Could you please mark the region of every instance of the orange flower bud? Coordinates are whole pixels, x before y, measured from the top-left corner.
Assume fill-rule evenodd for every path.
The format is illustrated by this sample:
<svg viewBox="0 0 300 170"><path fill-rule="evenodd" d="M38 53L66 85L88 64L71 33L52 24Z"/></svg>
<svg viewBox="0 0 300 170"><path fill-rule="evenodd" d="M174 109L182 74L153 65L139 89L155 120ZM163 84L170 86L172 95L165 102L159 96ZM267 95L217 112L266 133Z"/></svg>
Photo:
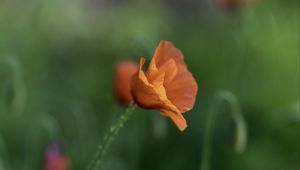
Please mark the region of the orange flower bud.
<svg viewBox="0 0 300 170"><path fill-rule="evenodd" d="M189 72L184 62L184 57L180 50L173 46L172 42L165 41L161 41L155 52L147 71L145 73L142 69L145 62L145 58L141 58L138 71L134 77L132 85L132 91L135 102L140 106L144 108L153 109L158 110L161 114L170 118L175 123L179 130L183 131L186 129L187 125L186 121L182 114L192 109L194 105L198 87L193 75Z"/></svg>
<svg viewBox="0 0 300 170"><path fill-rule="evenodd" d="M121 61L123 62L119 62L116 66L115 77L114 85L114 89L116 96L120 103L127 105L129 105L133 103L133 98L131 92L131 83L133 75L137 72L138 68L137 64L133 62L129 61Z"/></svg>

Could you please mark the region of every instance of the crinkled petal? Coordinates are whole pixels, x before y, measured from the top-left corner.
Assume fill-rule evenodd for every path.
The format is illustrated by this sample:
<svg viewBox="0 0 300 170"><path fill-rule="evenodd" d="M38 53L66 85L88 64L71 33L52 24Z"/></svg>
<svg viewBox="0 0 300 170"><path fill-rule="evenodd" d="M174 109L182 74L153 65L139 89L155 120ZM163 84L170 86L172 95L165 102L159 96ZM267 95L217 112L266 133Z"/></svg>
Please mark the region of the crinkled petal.
<svg viewBox="0 0 300 170"><path fill-rule="evenodd" d="M173 59L176 63L178 65L185 65L184 62L184 57L180 50L175 47L171 42L162 40L162 42L161 40L158 47L157 47L152 60L149 67L151 67L154 63L159 70L165 63L169 61L169 59Z"/></svg>
<svg viewBox="0 0 300 170"><path fill-rule="evenodd" d="M166 92L167 98L183 113L188 111L192 109L194 105L196 96L198 89L197 84L192 74L188 70L184 62L184 57L181 51L174 46L171 42L165 41L161 41L155 52L154 56L149 67L150 68L155 68L159 72L166 72L165 77L164 85ZM173 61L171 65L170 61ZM150 71L152 70L147 70Z"/></svg>
<svg viewBox="0 0 300 170"><path fill-rule="evenodd" d="M155 82L156 79L162 75L164 75L164 82L162 83L166 84L170 82L176 77L178 70L176 63L174 60L175 59L170 58L167 62L162 65L163 66L158 69L157 70L156 64L152 64L152 66L147 69L146 75L150 83Z"/></svg>
<svg viewBox="0 0 300 170"><path fill-rule="evenodd" d="M161 113L163 113L163 115L168 116L173 121L180 131L184 131L187 127L187 124L185 119L182 114L183 113L178 112L180 113L178 113L168 110L160 110Z"/></svg>
<svg viewBox="0 0 300 170"><path fill-rule="evenodd" d="M177 76L173 79L172 83L165 85L167 95L169 100L183 113L188 111L192 109L194 105L196 99L196 95L198 90L198 87L196 81L191 73L187 71L185 71L177 74Z"/></svg>
<svg viewBox="0 0 300 170"><path fill-rule="evenodd" d="M167 98L165 89L163 85L164 79L164 73L160 74L158 74L156 78L153 80L152 84L150 83L149 82L145 74L142 69L143 64L145 63L145 59L142 58L140 61L140 67L138 72L133 83L133 95L135 100L140 106L144 108L155 109L165 116L167 116L171 118L178 128L182 131L187 127L186 122L179 109Z"/></svg>
<svg viewBox="0 0 300 170"><path fill-rule="evenodd" d="M140 64L139 69L132 85L132 91L134 99L139 105L145 108L151 108L162 107L164 99L165 101L166 99L166 94L165 90L163 86L163 75L158 76L153 84L150 84L145 74L142 69L142 67L145 63L145 59L143 57L140 61Z"/></svg>
<svg viewBox="0 0 300 170"><path fill-rule="evenodd" d="M164 82L164 73L160 74L159 74L152 80L151 84L142 69L143 66L145 62L145 58L141 58L139 68L132 85L132 91L134 99L139 105L145 108L150 108L158 110L161 109L167 109L176 111L180 112L179 111L168 99L166 95L166 92L163 84Z"/></svg>

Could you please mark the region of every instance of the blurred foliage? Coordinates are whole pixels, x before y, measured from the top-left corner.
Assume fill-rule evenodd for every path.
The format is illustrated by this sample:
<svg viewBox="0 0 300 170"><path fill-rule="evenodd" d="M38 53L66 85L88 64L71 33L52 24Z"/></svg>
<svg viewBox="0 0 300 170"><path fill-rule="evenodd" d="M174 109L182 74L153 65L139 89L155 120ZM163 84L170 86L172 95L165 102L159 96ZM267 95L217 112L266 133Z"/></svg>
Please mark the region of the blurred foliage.
<svg viewBox="0 0 300 170"><path fill-rule="evenodd" d="M59 143L70 160L72 170L82 170L91 159L98 143L110 127L125 109L119 106L112 93L112 84L114 65L118 60L129 59L137 60L143 56L149 61L159 40L164 39L172 41L184 54L187 65L196 78L199 85L199 91L194 109L185 114L190 128L184 133L180 133L171 122L154 111L138 109L112 145L106 157L103 169L136 170L199 169L201 157L204 132L207 115L215 93L221 90L230 91L238 98L248 126L249 134L246 150L240 154L236 154L233 149L232 117L219 113L216 123L216 130L212 140L211 169L274 170L299 170L299 28L299 1L262 0L252 5L227 10L218 8L212 1L188 1L183 5L171 0L167 1L110 1L32 0L28 1L14 0L0 0L0 170L25 170L42 169L44 161L44 153L48 144L55 142ZM215 106L222 112L229 112L227 107Z"/></svg>

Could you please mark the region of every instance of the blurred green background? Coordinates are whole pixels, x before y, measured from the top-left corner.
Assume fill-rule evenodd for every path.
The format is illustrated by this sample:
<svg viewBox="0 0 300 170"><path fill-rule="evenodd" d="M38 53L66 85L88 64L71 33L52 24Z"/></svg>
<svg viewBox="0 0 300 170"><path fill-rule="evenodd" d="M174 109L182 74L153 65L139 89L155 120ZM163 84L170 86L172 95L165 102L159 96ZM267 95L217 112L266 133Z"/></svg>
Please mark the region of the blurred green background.
<svg viewBox="0 0 300 170"><path fill-rule="evenodd" d="M112 87L115 63L121 60L130 59L137 61L143 56L150 60L159 41L163 39L172 41L184 54L186 63L198 82L199 91L194 109L185 114L189 127L184 133L179 132L172 122L155 111L139 109L135 112L112 144L104 159L103 170L200 170L205 128L210 108L217 107L219 111L216 115L215 128L211 145L211 170L299 170L299 137L300 133L299 98L299 0L257 0L254 4L223 9L218 6L216 2L208 0L166 1L68 0L0 0L0 170L36 170L43 169L45 150L51 142L59 143L64 153L69 159L72 170L82 170L92 158L98 144L110 127L126 109L116 102ZM243 153L234 152L234 128L227 104L217 105L213 102L215 94L220 91L230 91L238 100L247 125L248 135L247 145Z"/></svg>

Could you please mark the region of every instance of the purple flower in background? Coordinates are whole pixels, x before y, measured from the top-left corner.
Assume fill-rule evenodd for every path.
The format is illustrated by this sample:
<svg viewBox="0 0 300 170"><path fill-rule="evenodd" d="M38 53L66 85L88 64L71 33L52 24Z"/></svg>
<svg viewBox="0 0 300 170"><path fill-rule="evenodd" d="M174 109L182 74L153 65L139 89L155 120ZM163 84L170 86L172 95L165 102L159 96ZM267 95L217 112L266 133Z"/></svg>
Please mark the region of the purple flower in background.
<svg viewBox="0 0 300 170"><path fill-rule="evenodd" d="M48 148L46 154L46 160L45 169L43 170L68 170L68 162L65 156L62 155L59 149L59 146L55 144L48 146Z"/></svg>

